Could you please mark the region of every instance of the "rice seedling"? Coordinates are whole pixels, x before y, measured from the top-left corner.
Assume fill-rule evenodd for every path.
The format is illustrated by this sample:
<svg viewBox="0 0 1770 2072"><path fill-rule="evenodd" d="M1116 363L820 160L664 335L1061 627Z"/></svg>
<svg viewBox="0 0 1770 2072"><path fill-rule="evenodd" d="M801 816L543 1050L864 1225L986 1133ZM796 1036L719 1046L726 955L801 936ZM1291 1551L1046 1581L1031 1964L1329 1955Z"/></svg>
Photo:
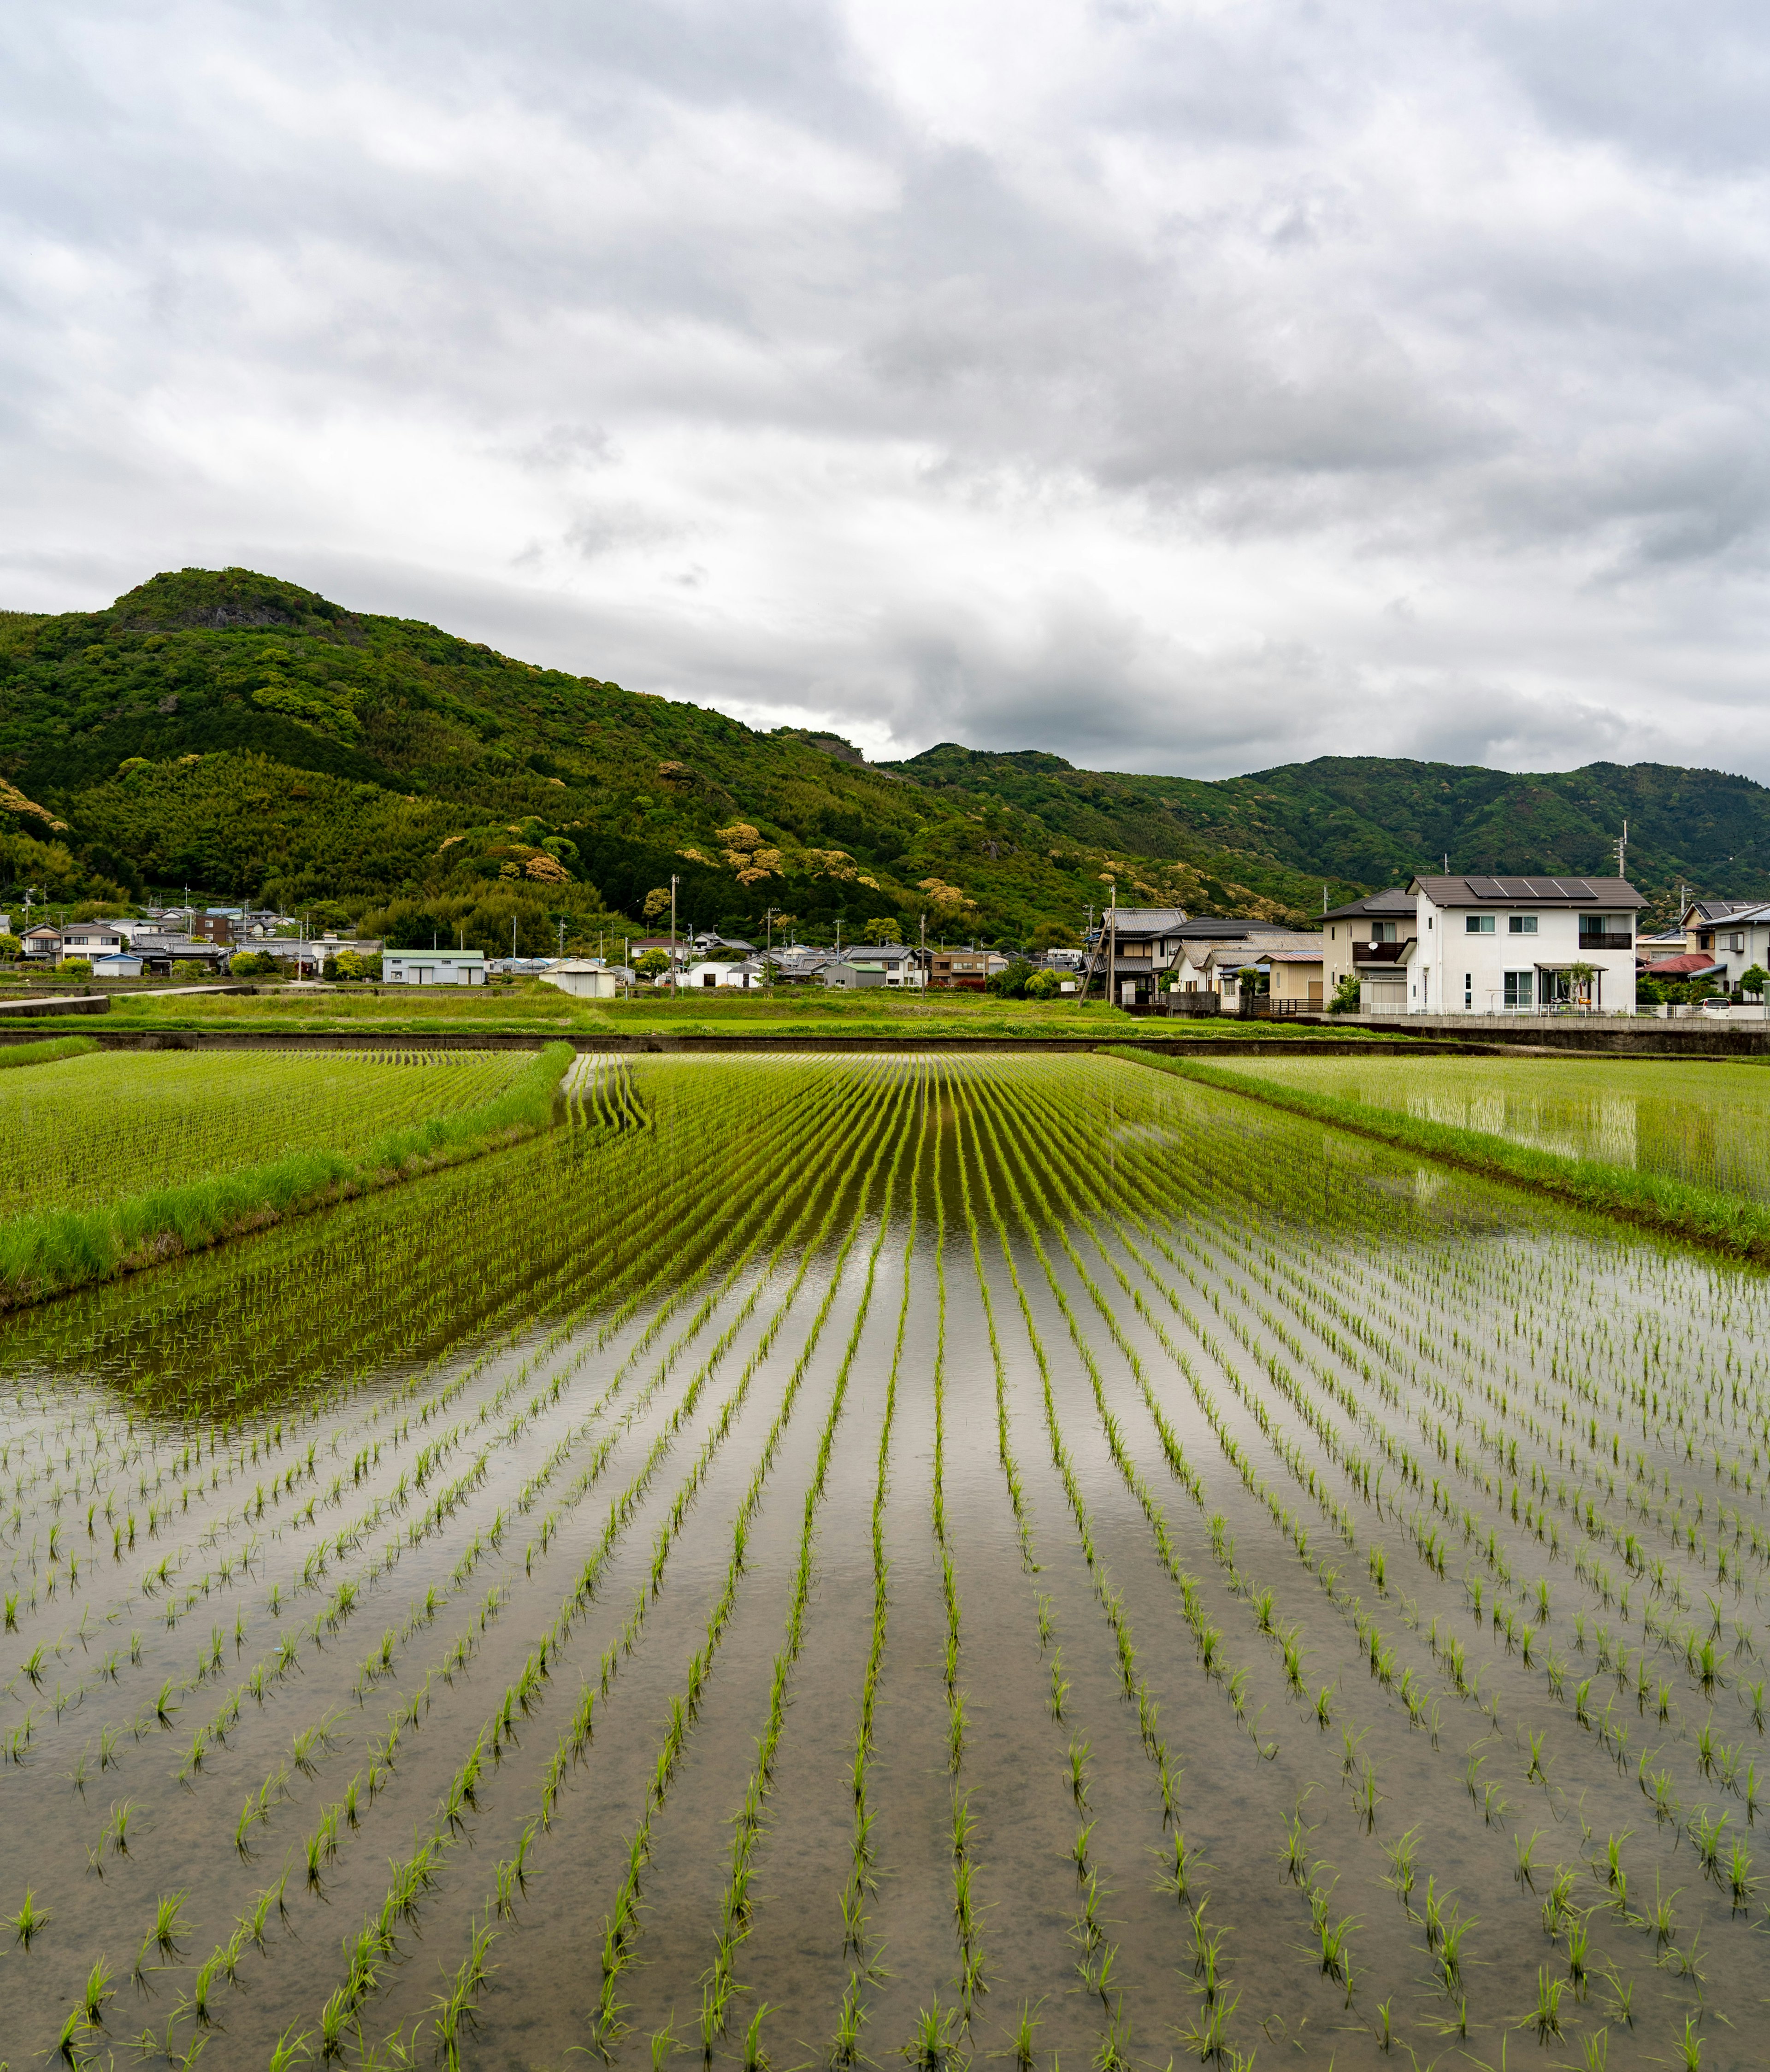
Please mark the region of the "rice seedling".
<svg viewBox="0 0 1770 2072"><path fill-rule="evenodd" d="M1547 1967L1539 1967L1537 1973L1537 1997L1536 2008L1528 2019L1536 2028L1540 2042L1562 2037L1561 2001L1566 1989L1566 1982L1552 1975Z"/></svg>
<svg viewBox="0 0 1770 2072"><path fill-rule="evenodd" d="M6 1922L17 1943L28 1951L34 1938L46 1928L51 1917L47 1910L37 1905L34 1890L27 1888L19 1908Z"/></svg>

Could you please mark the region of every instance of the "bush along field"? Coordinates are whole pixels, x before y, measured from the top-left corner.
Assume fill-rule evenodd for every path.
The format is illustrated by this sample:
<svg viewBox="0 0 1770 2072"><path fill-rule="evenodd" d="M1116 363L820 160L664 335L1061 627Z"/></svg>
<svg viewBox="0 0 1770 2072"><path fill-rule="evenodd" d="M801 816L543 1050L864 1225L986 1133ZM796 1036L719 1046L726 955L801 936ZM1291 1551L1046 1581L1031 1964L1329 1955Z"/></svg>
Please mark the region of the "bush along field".
<svg viewBox="0 0 1770 2072"><path fill-rule="evenodd" d="M0 1084L0 1116L12 1109L0 1166L0 1306L30 1302L511 1142L550 1124L555 1091L574 1053L559 1043L531 1058L510 1054L372 1054L357 1058L99 1055L39 1082L23 1079Z"/></svg>
<svg viewBox="0 0 1770 2072"><path fill-rule="evenodd" d="M1746 2065L1769 1967L1756 1845L1767 1680L1758 1602L1770 1556L1764 1286L1759 1273L1179 1077L1101 1058L603 1059L572 1067L562 1122L491 1155L1 1320L0 1556L4 1561L5 2001L11 2056L262 2066L700 2062L1137 2066L1200 2062Z"/></svg>

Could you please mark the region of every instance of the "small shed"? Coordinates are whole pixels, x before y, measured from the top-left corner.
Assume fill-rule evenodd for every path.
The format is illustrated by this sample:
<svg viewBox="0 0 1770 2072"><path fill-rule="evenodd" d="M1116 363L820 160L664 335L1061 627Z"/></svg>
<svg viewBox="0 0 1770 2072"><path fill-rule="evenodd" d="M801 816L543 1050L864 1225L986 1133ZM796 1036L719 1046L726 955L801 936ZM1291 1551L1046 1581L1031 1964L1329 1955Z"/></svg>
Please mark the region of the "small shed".
<svg viewBox="0 0 1770 2072"><path fill-rule="evenodd" d="M887 984L887 972L882 966L859 966L842 962L827 964L821 973L822 984L827 988L842 989L883 989Z"/></svg>
<svg viewBox="0 0 1770 2072"><path fill-rule="evenodd" d="M611 999L619 997L620 975L619 969L586 960L569 959L557 961L537 974L541 982L577 998Z"/></svg>
<svg viewBox="0 0 1770 2072"><path fill-rule="evenodd" d="M143 967L142 958L126 951L95 956L93 960L93 975L97 977L116 978L135 978L142 976Z"/></svg>

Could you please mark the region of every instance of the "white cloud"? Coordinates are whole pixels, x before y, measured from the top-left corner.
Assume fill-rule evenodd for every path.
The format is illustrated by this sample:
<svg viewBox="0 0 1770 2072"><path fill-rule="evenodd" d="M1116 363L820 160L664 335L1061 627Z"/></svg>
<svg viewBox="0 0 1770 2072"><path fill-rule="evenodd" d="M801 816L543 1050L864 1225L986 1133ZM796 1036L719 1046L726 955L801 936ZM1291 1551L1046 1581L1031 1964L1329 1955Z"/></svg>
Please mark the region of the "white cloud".
<svg viewBox="0 0 1770 2072"><path fill-rule="evenodd" d="M773 722L831 724L881 754L949 738L1206 775L1321 753L1409 752L1525 767L1644 756L1770 773L1762 657L1770 450L1762 341L1770 296L1770 148L1760 117L1770 28L1729 5L1697 37L1641 5L1315 10L1296 0L1110 6L806 0L747 7L437 4L267 10L208 0L60 0L0 23L0 454L14 523L0 539L0 603L38 607L98 604L160 566L245 561L565 665Z"/></svg>

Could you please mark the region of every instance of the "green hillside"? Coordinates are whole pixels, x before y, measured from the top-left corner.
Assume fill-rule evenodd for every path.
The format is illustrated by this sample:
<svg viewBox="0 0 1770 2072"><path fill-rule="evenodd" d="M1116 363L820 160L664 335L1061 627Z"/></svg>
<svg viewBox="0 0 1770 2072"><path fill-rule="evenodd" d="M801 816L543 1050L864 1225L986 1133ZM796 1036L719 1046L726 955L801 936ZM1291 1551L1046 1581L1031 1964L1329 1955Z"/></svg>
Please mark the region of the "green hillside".
<svg viewBox="0 0 1770 2072"><path fill-rule="evenodd" d="M1010 804L929 790L863 763L835 738L758 733L714 712L527 664L416 622L352 613L296 586L242 569L158 575L101 613L0 618L0 770L64 827L58 894L176 886L293 906L335 898L418 940L441 910L489 945L508 944L512 912L528 947L550 945L558 918L582 940L605 908L644 921L676 873L681 919L756 933L769 906L813 931L895 923L908 939L926 913L930 937L1076 931L1116 876L1127 896L1302 913L1319 906L1319 883L1295 868L1207 850L1142 862L1114 844L1059 838ZM47 868L35 851L19 851L8 866L18 883Z"/></svg>
<svg viewBox="0 0 1770 2072"><path fill-rule="evenodd" d="M1328 758L1218 782L1080 771L1051 754L987 754L946 743L899 765L870 767L839 738L787 729L763 734L714 712L522 662L421 623L352 612L294 585L244 569L158 575L98 613L0 615L0 880L14 900L27 884L63 903L173 887L299 908L330 901L401 941L462 927L470 944L535 949L590 939L614 916L654 921L673 872L681 921L759 935L767 909L806 934L928 929L929 939L1064 939L1117 882L1121 899L1307 920L1323 902L1401 880L1447 853L1455 868L1591 871L1610 867L1622 817L1630 820L1630 874L1661 894L1684 878L1699 890L1770 897L1770 792L1743 778L1641 764L1539 776L1375 758Z"/></svg>
<svg viewBox="0 0 1770 2072"><path fill-rule="evenodd" d="M1743 776L1669 766L1598 763L1571 772L1537 775L1385 758L1327 758L1217 781L1084 771L1039 750L995 754L945 743L891 767L944 796L1001 800L1075 841L1122 845L1156 857L1180 857L1233 843L1280 868L1368 885L1402 883L1417 870L1439 870L1447 855L1452 870L1613 874L1617 837L1628 823L1628 874L1668 913L1681 883L1719 896L1770 898L1770 791Z"/></svg>

